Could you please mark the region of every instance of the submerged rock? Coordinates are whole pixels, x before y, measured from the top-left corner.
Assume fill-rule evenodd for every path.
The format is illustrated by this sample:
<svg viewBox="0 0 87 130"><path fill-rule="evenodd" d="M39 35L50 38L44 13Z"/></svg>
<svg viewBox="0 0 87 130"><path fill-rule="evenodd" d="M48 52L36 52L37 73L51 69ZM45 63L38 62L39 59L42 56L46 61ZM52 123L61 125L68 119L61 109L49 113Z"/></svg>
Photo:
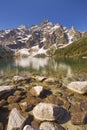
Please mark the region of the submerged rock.
<svg viewBox="0 0 87 130"><path fill-rule="evenodd" d="M77 112L79 113L75 113L72 117L71 120L72 124L77 125L82 125L86 123L87 123L87 112Z"/></svg>
<svg viewBox="0 0 87 130"><path fill-rule="evenodd" d="M1 99L3 100L0 100L0 107L4 106L7 102L5 99Z"/></svg>
<svg viewBox="0 0 87 130"><path fill-rule="evenodd" d="M54 79L55 78L50 77L48 78L43 82L45 82L49 84L56 83L58 81Z"/></svg>
<svg viewBox="0 0 87 130"><path fill-rule="evenodd" d="M7 101L9 104L19 102L21 98L22 97L18 95L16 96L9 96L7 100Z"/></svg>
<svg viewBox="0 0 87 130"><path fill-rule="evenodd" d="M15 87L11 85L7 85L9 86L0 86L0 96L2 96L2 95L10 92L15 89Z"/></svg>
<svg viewBox="0 0 87 130"><path fill-rule="evenodd" d="M32 95L38 97L36 96L40 96L40 95L43 91L43 86L37 86L33 87L30 91L30 92Z"/></svg>
<svg viewBox="0 0 87 130"><path fill-rule="evenodd" d="M25 120L25 118L21 115L20 111L18 111L15 107L13 110L12 108L11 114L10 112L9 119L7 129L7 130L20 129L23 124Z"/></svg>
<svg viewBox="0 0 87 130"><path fill-rule="evenodd" d="M22 129L25 130L36 130L38 129L31 127L33 126L27 125Z"/></svg>
<svg viewBox="0 0 87 130"><path fill-rule="evenodd" d="M41 122L40 129L41 130L65 130L63 127L55 123L49 122L43 122L42 124Z"/></svg>
<svg viewBox="0 0 87 130"><path fill-rule="evenodd" d="M32 109L32 105L30 103L26 102L22 102L19 104L22 111L30 111Z"/></svg>
<svg viewBox="0 0 87 130"><path fill-rule="evenodd" d="M40 103L35 106L37 107L34 107L33 112L34 117L39 120L44 121L45 120L49 121L53 121L58 119L58 120L62 119L63 115L64 117L65 112L66 111L62 108L56 105L48 103Z"/></svg>
<svg viewBox="0 0 87 130"><path fill-rule="evenodd" d="M66 129L64 130L87 130L87 125L74 125L70 122L72 121L69 121L61 125Z"/></svg>
<svg viewBox="0 0 87 130"><path fill-rule="evenodd" d="M8 105L8 110L12 110L14 108L18 108L16 109L20 110L20 107L18 103L12 103Z"/></svg>
<svg viewBox="0 0 87 130"><path fill-rule="evenodd" d="M47 78L43 76L35 76L37 77L33 77L38 81L41 82L45 80Z"/></svg>
<svg viewBox="0 0 87 130"><path fill-rule="evenodd" d="M14 76L12 80L13 80L13 82L17 83L21 81L25 81L23 80L27 79L21 76Z"/></svg>
<svg viewBox="0 0 87 130"><path fill-rule="evenodd" d="M71 90L76 92L80 94L84 94L87 93L87 81L79 81L75 82L71 82L70 84L68 84L67 88L69 88Z"/></svg>
<svg viewBox="0 0 87 130"><path fill-rule="evenodd" d="M0 121L0 130L4 130L3 125Z"/></svg>

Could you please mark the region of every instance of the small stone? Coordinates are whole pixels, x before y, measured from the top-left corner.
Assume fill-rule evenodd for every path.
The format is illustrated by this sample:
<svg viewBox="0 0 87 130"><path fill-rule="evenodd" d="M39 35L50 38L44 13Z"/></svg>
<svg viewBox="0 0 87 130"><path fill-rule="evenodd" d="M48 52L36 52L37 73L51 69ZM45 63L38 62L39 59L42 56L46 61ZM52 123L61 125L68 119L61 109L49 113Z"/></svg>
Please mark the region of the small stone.
<svg viewBox="0 0 87 130"><path fill-rule="evenodd" d="M81 102L81 110L83 111L87 111L87 101L83 100L85 101Z"/></svg>
<svg viewBox="0 0 87 130"><path fill-rule="evenodd" d="M27 125L22 129L25 130L38 130L38 129L31 127L33 126Z"/></svg>
<svg viewBox="0 0 87 130"><path fill-rule="evenodd" d="M44 81L47 83L55 83L55 79L53 78L48 78Z"/></svg>
<svg viewBox="0 0 87 130"><path fill-rule="evenodd" d="M33 77L38 81L41 82L45 80L47 78L43 76L35 76L37 77Z"/></svg>
<svg viewBox="0 0 87 130"><path fill-rule="evenodd" d="M37 86L33 87L30 91L30 92L32 95L38 97L36 96L40 96L40 95L43 91L43 86Z"/></svg>
<svg viewBox="0 0 87 130"><path fill-rule="evenodd" d="M80 94L84 94L87 93L87 81L79 81L75 82L71 82L70 84L68 84L67 88L69 88L71 90L76 92Z"/></svg>
<svg viewBox="0 0 87 130"><path fill-rule="evenodd" d="M55 123L49 122L43 122L42 124L41 122L40 129L41 130L65 130L63 127Z"/></svg>
<svg viewBox="0 0 87 130"><path fill-rule="evenodd" d="M70 109L69 109L71 113L81 112L81 107L79 103L74 103L76 104L71 104Z"/></svg>
<svg viewBox="0 0 87 130"><path fill-rule="evenodd" d="M37 120L33 120L31 123L31 125L35 128L39 128L40 124L40 121Z"/></svg>
<svg viewBox="0 0 87 130"><path fill-rule="evenodd" d="M68 110L70 109L71 105L67 100L64 104L65 109Z"/></svg>
<svg viewBox="0 0 87 130"><path fill-rule="evenodd" d="M53 121L58 119L58 120L62 119L63 115L64 117L65 112L66 111L62 108L56 105L48 103L40 103L35 106L37 107L34 107L33 112L34 117L39 120L44 121L45 120L49 121Z"/></svg>
<svg viewBox="0 0 87 130"><path fill-rule="evenodd" d="M20 103L20 107L22 110L23 111L28 111L32 110L32 105L31 104L27 102L22 102L24 103Z"/></svg>
<svg viewBox="0 0 87 130"><path fill-rule="evenodd" d="M21 96L22 95L22 91L18 91L18 90L14 92L14 96L20 95Z"/></svg>
<svg viewBox="0 0 87 130"><path fill-rule="evenodd" d="M17 96L9 96L7 100L8 103L15 103L20 101L21 97L19 95Z"/></svg>
<svg viewBox="0 0 87 130"><path fill-rule="evenodd" d="M8 109L11 110L14 108L18 108L16 109L20 110L20 107L18 103L12 103L8 105Z"/></svg>
<svg viewBox="0 0 87 130"><path fill-rule="evenodd" d="M9 116L9 122L8 120L7 130L20 129L25 121L26 119L21 115L20 111L19 111L15 108L13 109L12 110Z"/></svg>
<svg viewBox="0 0 87 130"><path fill-rule="evenodd" d="M77 125L82 125L86 123L87 123L87 112L77 112L79 113L75 113L72 117L71 120L72 124Z"/></svg>
<svg viewBox="0 0 87 130"><path fill-rule="evenodd" d="M65 103L64 102L56 96L50 95L52 96L47 97L46 99L47 103L51 103L54 104L61 106Z"/></svg>

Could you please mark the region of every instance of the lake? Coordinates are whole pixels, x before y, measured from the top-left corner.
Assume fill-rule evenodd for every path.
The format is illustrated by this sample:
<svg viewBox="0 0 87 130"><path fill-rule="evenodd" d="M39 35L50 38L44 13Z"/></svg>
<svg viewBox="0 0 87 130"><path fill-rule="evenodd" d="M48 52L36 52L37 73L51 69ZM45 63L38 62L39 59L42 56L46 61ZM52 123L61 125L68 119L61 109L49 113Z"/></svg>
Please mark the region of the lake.
<svg viewBox="0 0 87 130"><path fill-rule="evenodd" d="M52 58L47 57L45 58L26 57L25 58L19 57L20 58L5 60L0 60L0 85L1 85L7 82L9 83L9 81L14 75L18 75L27 76L30 74L37 75L45 76L54 77L59 80L66 85L68 82L82 80L87 80L87 60L85 59L56 59L56 60Z"/></svg>

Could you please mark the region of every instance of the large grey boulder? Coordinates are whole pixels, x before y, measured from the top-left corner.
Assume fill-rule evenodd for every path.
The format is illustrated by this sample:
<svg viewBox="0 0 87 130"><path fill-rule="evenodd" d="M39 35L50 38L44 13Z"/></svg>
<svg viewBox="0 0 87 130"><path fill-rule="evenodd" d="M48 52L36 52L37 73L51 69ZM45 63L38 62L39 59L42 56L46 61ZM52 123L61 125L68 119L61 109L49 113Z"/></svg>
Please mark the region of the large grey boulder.
<svg viewBox="0 0 87 130"><path fill-rule="evenodd" d="M79 81L75 82L71 82L70 84L68 84L67 88L69 88L71 90L76 92L80 94L84 94L87 93L87 81Z"/></svg>
<svg viewBox="0 0 87 130"><path fill-rule="evenodd" d="M20 129L25 121L25 118L21 115L20 111L15 108L13 108L9 116L9 122L8 120L7 130Z"/></svg>
<svg viewBox="0 0 87 130"><path fill-rule="evenodd" d="M55 123L49 122L43 122L42 124L41 122L40 129L41 130L65 130L63 127Z"/></svg>
<svg viewBox="0 0 87 130"><path fill-rule="evenodd" d="M7 85L9 86L0 86L0 96L1 96L6 93L11 92L14 88L15 90L15 87L11 85Z"/></svg>
<svg viewBox="0 0 87 130"><path fill-rule="evenodd" d="M33 110L33 114L35 118L42 121L46 120L49 121L53 121L58 119L59 120L64 116L65 112L66 111L62 108L56 105L48 103L40 103L36 105Z"/></svg>

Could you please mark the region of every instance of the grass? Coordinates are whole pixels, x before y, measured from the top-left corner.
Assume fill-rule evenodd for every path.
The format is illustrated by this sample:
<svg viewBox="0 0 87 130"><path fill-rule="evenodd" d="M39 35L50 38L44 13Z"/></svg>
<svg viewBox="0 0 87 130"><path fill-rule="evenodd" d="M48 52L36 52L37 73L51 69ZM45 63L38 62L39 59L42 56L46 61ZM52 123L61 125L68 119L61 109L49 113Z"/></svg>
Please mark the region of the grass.
<svg viewBox="0 0 87 130"><path fill-rule="evenodd" d="M77 57L79 58L83 57L87 57L87 36L84 37L80 40L71 44L68 46L64 48L57 49L54 55L54 57L67 57L65 58L70 57L68 58L72 57L76 57L75 58Z"/></svg>

